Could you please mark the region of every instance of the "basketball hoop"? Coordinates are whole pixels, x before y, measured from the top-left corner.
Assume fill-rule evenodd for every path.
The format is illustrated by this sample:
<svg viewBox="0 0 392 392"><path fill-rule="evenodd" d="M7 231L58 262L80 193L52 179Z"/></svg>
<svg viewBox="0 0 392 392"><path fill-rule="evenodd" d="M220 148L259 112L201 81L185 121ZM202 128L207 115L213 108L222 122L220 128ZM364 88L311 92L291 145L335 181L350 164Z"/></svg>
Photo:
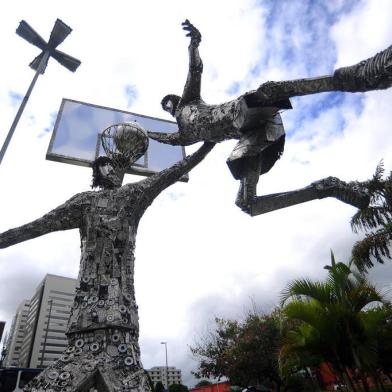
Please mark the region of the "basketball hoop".
<svg viewBox="0 0 392 392"><path fill-rule="evenodd" d="M113 162L115 166L125 168L136 161L146 153L148 147L149 141L147 133L141 125L136 122L132 122L128 123L121 123L113 125L105 129L102 133L101 140L102 146L106 154Z"/></svg>

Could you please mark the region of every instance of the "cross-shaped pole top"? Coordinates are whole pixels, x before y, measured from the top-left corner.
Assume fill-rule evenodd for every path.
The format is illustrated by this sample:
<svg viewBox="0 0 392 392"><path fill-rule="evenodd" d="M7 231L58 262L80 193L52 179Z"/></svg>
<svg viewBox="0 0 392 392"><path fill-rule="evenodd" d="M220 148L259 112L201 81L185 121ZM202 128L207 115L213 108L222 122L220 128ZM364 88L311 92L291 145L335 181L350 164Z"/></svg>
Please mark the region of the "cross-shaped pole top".
<svg viewBox="0 0 392 392"><path fill-rule="evenodd" d="M67 36L71 33L72 29L59 19L57 19L51 32L50 37L47 43L26 21L22 20L15 32L30 43L42 50L42 52L30 63L30 67L36 71L35 75L25 95L13 122L0 151L0 165L4 156L16 127L25 107L39 74L43 74L46 68L49 58L52 57L69 70L75 72L81 63L81 61L67 54L56 49L57 46L62 43Z"/></svg>
<svg viewBox="0 0 392 392"><path fill-rule="evenodd" d="M50 35L49 41L47 43L26 21L22 20L15 32L30 43L42 50L42 52L30 63L30 67L37 71L38 71L40 63L46 52L50 52L48 58L40 71L41 75L44 73L49 57L55 58L58 62L69 70L75 72L78 67L81 63L81 61L67 54L56 49L57 46L62 43L67 36L71 33L72 29L59 19L57 19Z"/></svg>

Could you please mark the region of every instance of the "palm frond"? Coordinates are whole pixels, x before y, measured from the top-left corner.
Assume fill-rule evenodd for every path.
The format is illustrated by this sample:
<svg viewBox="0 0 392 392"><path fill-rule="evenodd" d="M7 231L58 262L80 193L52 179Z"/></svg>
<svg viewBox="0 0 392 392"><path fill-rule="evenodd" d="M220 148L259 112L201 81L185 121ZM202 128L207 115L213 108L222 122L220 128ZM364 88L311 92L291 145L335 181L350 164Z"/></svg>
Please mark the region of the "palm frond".
<svg viewBox="0 0 392 392"><path fill-rule="evenodd" d="M361 284L350 293L349 299L351 303L353 312L358 313L362 311L366 306L374 302L384 303L384 298L378 290L373 286L369 284Z"/></svg>
<svg viewBox="0 0 392 392"><path fill-rule="evenodd" d="M389 244L392 238L392 225L390 221L387 225L373 233L366 234L364 239L356 242L352 249L351 262L357 267L359 271L364 272L369 268L374 267L374 261L383 264L386 258L391 258Z"/></svg>
<svg viewBox="0 0 392 392"><path fill-rule="evenodd" d="M383 162L381 161L377 167L373 177L369 180L361 183L361 187L366 189L370 197L370 202L369 207L358 211L351 219L351 226L354 232L363 231L369 231L385 224L391 219L392 215L392 174L385 181L383 178L384 173Z"/></svg>
<svg viewBox="0 0 392 392"><path fill-rule="evenodd" d="M391 206L380 205L376 206L372 205L364 209L358 210L352 217L350 223L352 229L356 234L360 231L369 231L385 224L389 222L392 216L391 210Z"/></svg>
<svg viewBox="0 0 392 392"><path fill-rule="evenodd" d="M313 281L309 279L305 278L306 279L298 279L288 283L286 289L282 291L281 298L281 306L283 306L289 298L301 299L301 297L310 298L314 299L322 303L329 302L331 295L330 287L326 283L317 281Z"/></svg>
<svg viewBox="0 0 392 392"><path fill-rule="evenodd" d="M322 313L324 313L323 308L319 304L314 301L310 302L292 301L284 307L283 311L285 315L289 318L293 320L298 320L300 321L316 327L319 322L320 318L322 318Z"/></svg>

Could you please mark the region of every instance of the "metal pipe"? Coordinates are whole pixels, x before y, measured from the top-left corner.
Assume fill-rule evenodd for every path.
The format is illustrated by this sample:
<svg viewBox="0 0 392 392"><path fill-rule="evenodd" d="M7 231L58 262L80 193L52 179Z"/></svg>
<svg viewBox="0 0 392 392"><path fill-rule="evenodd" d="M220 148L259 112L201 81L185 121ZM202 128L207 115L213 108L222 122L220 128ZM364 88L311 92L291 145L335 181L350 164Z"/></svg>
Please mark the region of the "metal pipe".
<svg viewBox="0 0 392 392"><path fill-rule="evenodd" d="M2 161L7 149L14 132L26 105L31 93L34 86L42 69L44 69L50 55L50 51L46 51L42 57L41 61L33 79L24 97L17 113L5 140L0 152L0 165Z"/></svg>
<svg viewBox="0 0 392 392"><path fill-rule="evenodd" d="M168 392L169 387L168 374L168 363L167 346L167 342L162 342L160 343L165 345L166 362L166 389Z"/></svg>

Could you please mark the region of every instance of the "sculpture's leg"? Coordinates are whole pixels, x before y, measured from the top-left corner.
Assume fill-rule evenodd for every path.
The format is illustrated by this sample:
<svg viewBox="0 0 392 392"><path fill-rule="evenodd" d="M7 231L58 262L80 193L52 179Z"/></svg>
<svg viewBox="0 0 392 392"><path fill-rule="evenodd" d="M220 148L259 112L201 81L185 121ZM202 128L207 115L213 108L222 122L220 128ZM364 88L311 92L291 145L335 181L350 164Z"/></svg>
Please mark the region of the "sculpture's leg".
<svg viewBox="0 0 392 392"><path fill-rule="evenodd" d="M248 169L247 175L240 180L240 185L235 204L245 212L249 214L250 206L256 195L257 188L257 184L259 179L259 174L260 172L258 168L255 168L255 170Z"/></svg>
<svg viewBox="0 0 392 392"><path fill-rule="evenodd" d="M129 330L111 329L79 333L69 336L69 346L60 359L40 374L24 388L24 392L88 392L92 389L101 392L151 392L148 378L140 362L140 354L136 336Z"/></svg>
<svg viewBox="0 0 392 392"><path fill-rule="evenodd" d="M24 389L25 392L63 391L76 392L88 392L91 388L95 387L96 373L96 369L86 370L85 363L75 358L75 361L71 362L64 362L61 360L56 361L54 364L47 368L28 384ZM102 390L102 392L106 392L106 390Z"/></svg>
<svg viewBox="0 0 392 392"><path fill-rule="evenodd" d="M331 91L363 92L380 89L385 89L392 86L392 46L372 57L354 65L337 69L333 75L319 77L276 82L266 82L259 87L254 94L254 97L265 103L295 96L299 96Z"/></svg>
<svg viewBox="0 0 392 392"><path fill-rule="evenodd" d="M97 379L97 384L104 388L103 391L112 392L123 391L144 392L150 390L149 383L146 372L142 369L135 372L129 373L128 374L122 369L111 368L100 370Z"/></svg>
<svg viewBox="0 0 392 392"><path fill-rule="evenodd" d="M361 188L359 184L355 182L349 183L344 182L335 177L328 177L328 178L315 182L304 188L292 191L262 196L254 196L251 200L247 200L247 204L246 208L241 208L246 212L252 216L258 215L313 200L329 197L333 197L343 202L354 206L361 209L367 207L370 200L369 196L365 190ZM245 205L245 200L243 204Z"/></svg>

